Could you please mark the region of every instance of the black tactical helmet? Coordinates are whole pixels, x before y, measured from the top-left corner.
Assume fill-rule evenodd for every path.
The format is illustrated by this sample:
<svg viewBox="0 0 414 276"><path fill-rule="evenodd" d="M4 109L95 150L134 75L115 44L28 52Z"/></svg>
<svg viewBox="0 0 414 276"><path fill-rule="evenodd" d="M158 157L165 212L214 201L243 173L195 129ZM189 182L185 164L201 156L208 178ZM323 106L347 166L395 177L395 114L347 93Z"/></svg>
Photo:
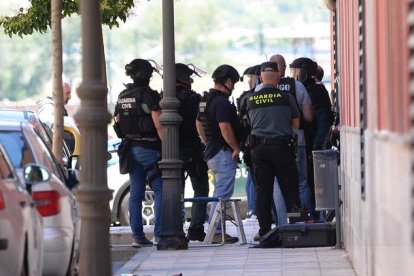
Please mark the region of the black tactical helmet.
<svg viewBox="0 0 414 276"><path fill-rule="evenodd" d="M233 82L234 83L238 82L240 78L240 76L236 69L232 66L230 65L224 64L219 66L213 71L212 78L220 83L224 83L226 80L230 78Z"/></svg>
<svg viewBox="0 0 414 276"><path fill-rule="evenodd" d="M317 66L317 65L318 64L309 58L303 57L295 59L290 65L290 68L297 68L306 70L307 73L312 76L313 75L315 74Z"/></svg>
<svg viewBox="0 0 414 276"><path fill-rule="evenodd" d="M125 65L126 75L129 76L134 79L150 79L154 70L154 69L151 64L148 60L140 59L134 59L134 60L129 63L129 64Z"/></svg>
<svg viewBox="0 0 414 276"><path fill-rule="evenodd" d="M244 71L242 76L240 77L240 81L244 82L243 81L244 74L245 75L254 75L258 76L260 75L261 65L254 65L256 66L249 67Z"/></svg>
<svg viewBox="0 0 414 276"><path fill-rule="evenodd" d="M190 82L192 81L191 77L193 74L197 74L195 71L191 69L188 65L181 63L176 63L175 67L176 73L176 81Z"/></svg>

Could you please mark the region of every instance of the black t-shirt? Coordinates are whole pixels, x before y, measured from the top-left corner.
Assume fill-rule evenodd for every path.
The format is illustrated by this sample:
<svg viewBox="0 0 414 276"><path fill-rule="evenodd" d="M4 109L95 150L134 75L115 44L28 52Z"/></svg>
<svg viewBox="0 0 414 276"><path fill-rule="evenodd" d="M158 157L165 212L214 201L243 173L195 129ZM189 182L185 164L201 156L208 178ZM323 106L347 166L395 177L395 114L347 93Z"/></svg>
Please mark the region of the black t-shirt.
<svg viewBox="0 0 414 276"><path fill-rule="evenodd" d="M208 103L206 112L208 117L211 121L212 128L220 132L219 123L224 122L231 123L237 115L235 108L231 104L227 97L221 92L213 89L210 89L209 93L213 93L215 94L209 103ZM205 155L205 159L208 160L214 157L219 151L225 147L221 142L215 142L211 141L206 144ZM198 115L198 119L200 120L200 115Z"/></svg>
<svg viewBox="0 0 414 276"><path fill-rule="evenodd" d="M177 86L176 90L178 99L180 100L180 106L178 112L182 117L182 121L179 128L179 142L180 148L189 147L194 147L194 145L199 145L201 141L200 140L196 127L196 123L195 123L198 112L198 109L201 98L201 96L194 91Z"/></svg>

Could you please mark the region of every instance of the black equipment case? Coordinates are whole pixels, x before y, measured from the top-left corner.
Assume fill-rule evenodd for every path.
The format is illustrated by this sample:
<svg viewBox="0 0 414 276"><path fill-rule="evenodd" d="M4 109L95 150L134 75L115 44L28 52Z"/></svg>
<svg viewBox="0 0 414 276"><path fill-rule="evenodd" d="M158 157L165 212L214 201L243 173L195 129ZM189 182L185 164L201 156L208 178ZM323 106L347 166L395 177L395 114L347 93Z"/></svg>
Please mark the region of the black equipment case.
<svg viewBox="0 0 414 276"><path fill-rule="evenodd" d="M287 224L277 227L281 241L283 247L316 247L331 246L335 246L336 242L336 227L334 222L326 222L322 223L303 223Z"/></svg>

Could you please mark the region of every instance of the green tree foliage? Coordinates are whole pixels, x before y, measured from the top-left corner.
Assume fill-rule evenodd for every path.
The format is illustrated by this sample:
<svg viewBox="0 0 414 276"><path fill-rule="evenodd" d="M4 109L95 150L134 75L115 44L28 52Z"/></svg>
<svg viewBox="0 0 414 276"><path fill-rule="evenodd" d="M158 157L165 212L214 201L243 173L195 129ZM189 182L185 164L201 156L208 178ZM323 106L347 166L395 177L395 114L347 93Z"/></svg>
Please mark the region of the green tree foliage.
<svg viewBox="0 0 414 276"><path fill-rule="evenodd" d="M50 81L51 77L51 37L48 31L51 25L51 0L31 0L31 5L28 9L21 8L12 16L0 16L0 25L3 29L4 33L11 38L8 39L0 35L0 48L2 53L9 53L3 57L0 68L0 87L0 99L6 98L13 101L20 100L37 95L45 88L45 83ZM69 20L69 28L64 24L63 39L63 43L64 73L69 76L73 76L80 71L79 61L80 45L80 29L79 18L77 15L75 20ZM128 16L130 11L134 6L134 0L101 0L102 22L111 28L115 26L118 27L120 22L125 22ZM79 0L63 0L62 18L69 17L74 14L79 15ZM13 36L15 35L21 37L26 36L25 43L17 40Z"/></svg>
<svg viewBox="0 0 414 276"><path fill-rule="evenodd" d="M15 16L6 16L0 17L0 26L3 27L5 33L11 37L13 35L18 35L22 37L25 35L30 35L35 32L45 33L51 25L51 13L50 15L51 0L31 0L32 6L26 10L21 8ZM125 22L129 14L130 9L134 7L134 0L100 0L102 16L102 23L112 28L114 26L119 27L119 21ZM79 0L63 0L63 5L62 16L65 17L70 16L73 14L79 14Z"/></svg>
<svg viewBox="0 0 414 276"><path fill-rule="evenodd" d="M175 7L175 45L177 62L192 63L211 73L218 64L225 63L233 64L241 71L252 62L264 60L262 53L271 54L278 52L288 52L292 46L292 39L264 39L264 45L260 46L260 38L268 28L283 27L294 25L300 27L309 23L330 21L328 10L319 10L316 0L225 0L210 0L206 1L186 0L178 0L173 2ZM123 84L131 80L125 76L124 65L135 58L151 58L162 64L162 15L161 0L143 1L135 1L135 8L127 12L128 19L117 28L112 28L108 25L103 28L106 61L108 76L108 84L115 98L123 88ZM45 89L45 84L51 80L51 36L47 25L46 33L42 34L36 32L21 39L16 35L11 38L0 34L0 99L7 98L14 100L30 97L39 98L41 93L50 95L51 91ZM64 75L68 77L70 82L75 78L79 78L81 70L81 40L80 19L76 12L70 16L66 16L62 22ZM194 86L205 80L207 86L211 84L209 78L195 78ZM119 4L126 7L126 1L113 1L111 5ZM0 8L5 6L4 0L0 0ZM261 56L253 61L252 56ZM156 89L162 86L162 79ZM35 0L44 2L48 0ZM122 23L122 19L116 21Z"/></svg>

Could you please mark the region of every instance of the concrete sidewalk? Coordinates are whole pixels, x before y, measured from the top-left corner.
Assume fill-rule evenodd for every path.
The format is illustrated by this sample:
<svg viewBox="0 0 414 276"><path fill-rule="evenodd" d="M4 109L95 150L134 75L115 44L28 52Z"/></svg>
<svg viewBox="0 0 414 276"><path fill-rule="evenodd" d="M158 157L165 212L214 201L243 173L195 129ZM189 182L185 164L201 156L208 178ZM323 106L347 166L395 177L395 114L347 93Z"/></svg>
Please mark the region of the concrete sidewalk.
<svg viewBox="0 0 414 276"><path fill-rule="evenodd" d="M257 220L243 220L247 241L246 245L233 244L211 247L199 247L203 244L199 242L189 242L189 250L165 251L157 251L156 247L140 248L132 258L114 274L119 276L158 275L168 276L177 275L253 275L336 275L341 276L356 275L344 249L339 250L332 247L298 248L273 248L269 249L253 248L252 237L258 230ZM227 223L227 233L233 236L238 236L233 224ZM115 227L111 229L111 236L120 231L128 231L124 228L121 230ZM152 228L146 228L146 232L150 232ZM183 227L187 231L188 223Z"/></svg>

